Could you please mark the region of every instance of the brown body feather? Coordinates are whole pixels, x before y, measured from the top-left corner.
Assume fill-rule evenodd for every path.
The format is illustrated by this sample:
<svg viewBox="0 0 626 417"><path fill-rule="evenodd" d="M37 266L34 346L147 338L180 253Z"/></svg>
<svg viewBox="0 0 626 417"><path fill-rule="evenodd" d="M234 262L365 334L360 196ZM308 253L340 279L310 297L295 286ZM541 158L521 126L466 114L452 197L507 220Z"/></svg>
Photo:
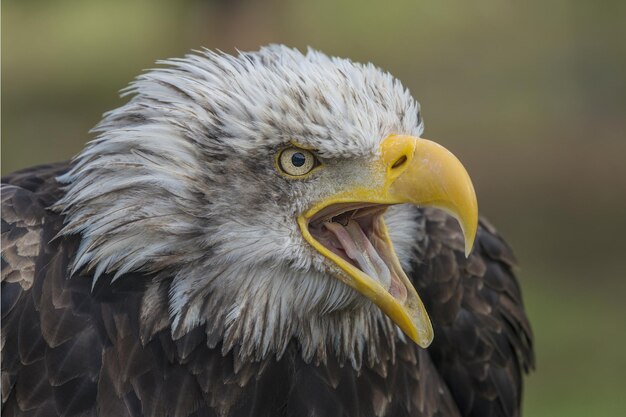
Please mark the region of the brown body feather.
<svg viewBox="0 0 626 417"><path fill-rule="evenodd" d="M347 416L517 416L520 412L522 374L533 364L531 331L523 310L518 284L512 272L514 261L511 251L491 227L481 223L475 250L467 260L464 256L462 238L450 218L432 209L419 212L429 234L418 263L414 264L414 283L425 301L435 329L435 342L426 351L410 343L395 344L395 360L383 361L373 369L364 364L360 371L330 358L326 365L304 362L294 341L280 360L271 359L258 363L235 363L233 351L223 356L219 345L209 349L204 331L192 331L174 342L167 327L160 330L154 319L143 339L141 309L146 285L152 277L138 275L111 283L111 277L102 277L93 290L91 277L79 274L69 279L69 266L79 244L79 237L54 239L64 223L62 217L46 209L64 194L54 179L66 170L68 165L50 165L15 173L2 180L2 416Z"/></svg>

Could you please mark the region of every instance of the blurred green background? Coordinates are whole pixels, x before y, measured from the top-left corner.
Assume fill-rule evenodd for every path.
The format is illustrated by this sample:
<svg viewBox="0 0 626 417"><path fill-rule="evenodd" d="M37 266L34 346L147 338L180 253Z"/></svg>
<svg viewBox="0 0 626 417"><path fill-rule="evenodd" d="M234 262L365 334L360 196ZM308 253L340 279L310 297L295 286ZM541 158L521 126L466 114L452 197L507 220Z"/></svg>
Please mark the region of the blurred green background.
<svg viewBox="0 0 626 417"><path fill-rule="evenodd" d="M116 92L157 59L178 56L201 46L230 52L255 49L272 41L303 48L309 45L327 53L372 62L398 76L421 103L426 124L425 136L443 143L458 155L474 178L483 214L490 218L517 251L527 309L536 335L537 370L526 380L525 416L625 416L626 408L626 166L626 2L478 0L418 1L316 0L212 1L82 0L4 0L2 6L2 174L37 163L67 159L79 151L103 112L122 104Z"/></svg>

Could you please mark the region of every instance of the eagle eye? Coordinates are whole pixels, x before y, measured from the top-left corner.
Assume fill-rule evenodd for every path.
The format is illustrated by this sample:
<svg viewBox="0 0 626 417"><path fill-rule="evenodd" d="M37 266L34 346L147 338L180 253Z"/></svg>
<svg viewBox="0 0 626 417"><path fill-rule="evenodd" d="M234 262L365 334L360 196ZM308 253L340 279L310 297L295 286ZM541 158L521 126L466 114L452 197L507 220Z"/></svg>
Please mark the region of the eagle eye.
<svg viewBox="0 0 626 417"><path fill-rule="evenodd" d="M310 151L295 147L289 147L281 151L278 156L278 166L282 172L290 176L298 177L306 175L320 164L315 155Z"/></svg>

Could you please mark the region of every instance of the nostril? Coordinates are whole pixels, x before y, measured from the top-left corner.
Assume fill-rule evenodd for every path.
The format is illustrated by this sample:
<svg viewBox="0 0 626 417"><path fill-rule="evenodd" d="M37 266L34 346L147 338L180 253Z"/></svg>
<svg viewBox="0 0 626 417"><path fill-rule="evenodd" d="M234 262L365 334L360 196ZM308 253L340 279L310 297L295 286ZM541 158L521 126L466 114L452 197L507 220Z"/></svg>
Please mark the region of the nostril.
<svg viewBox="0 0 626 417"><path fill-rule="evenodd" d="M395 161L395 162L391 167L391 169L395 169L400 167L405 164L407 160L407 156L405 154Z"/></svg>

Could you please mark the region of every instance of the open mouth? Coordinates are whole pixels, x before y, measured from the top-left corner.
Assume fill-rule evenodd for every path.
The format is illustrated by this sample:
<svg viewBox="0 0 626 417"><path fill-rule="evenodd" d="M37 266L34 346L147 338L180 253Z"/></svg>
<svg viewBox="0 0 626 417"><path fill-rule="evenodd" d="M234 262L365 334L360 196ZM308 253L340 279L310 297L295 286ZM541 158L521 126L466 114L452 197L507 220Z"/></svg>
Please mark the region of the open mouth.
<svg viewBox="0 0 626 417"><path fill-rule="evenodd" d="M388 233L383 217L388 206L396 204L411 204L417 206L430 206L445 210L457 218L465 239L466 257L471 250L478 224L478 212L475 192L467 171L453 154L434 142L410 136L390 135L380 143L380 157L374 160L365 170L365 177L345 184L343 188L314 202L310 208L298 215L296 219L303 238L320 254L327 259L328 273L341 281L371 301L411 339L421 347L427 347L433 339L433 329L424 305L415 288L401 266Z"/></svg>
<svg viewBox="0 0 626 417"><path fill-rule="evenodd" d="M383 204L341 203L331 205L317 212L310 220L308 224L308 229L312 237L329 251L343 260L351 267L360 271L379 283L392 297L402 304L407 300L407 288L404 281L406 276L402 270L388 235L383 216L389 205Z"/></svg>

